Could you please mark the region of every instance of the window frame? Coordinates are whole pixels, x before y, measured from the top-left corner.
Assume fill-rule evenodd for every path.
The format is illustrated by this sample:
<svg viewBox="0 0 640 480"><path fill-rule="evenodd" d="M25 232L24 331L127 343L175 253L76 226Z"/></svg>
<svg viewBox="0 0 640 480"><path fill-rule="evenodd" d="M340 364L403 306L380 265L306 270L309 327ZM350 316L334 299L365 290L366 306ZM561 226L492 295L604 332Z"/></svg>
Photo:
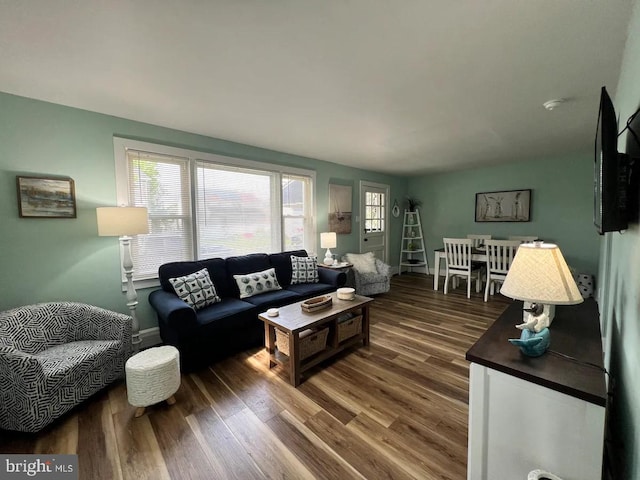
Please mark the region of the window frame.
<svg viewBox="0 0 640 480"><path fill-rule="evenodd" d="M282 201L282 179L285 175L297 177L308 177L310 181L310 191L308 195L309 207L304 209L309 212L308 219L306 223L311 229L308 245L303 247L310 253L317 251L316 238L317 234L316 201L316 171L307 169L245 159L155 143L114 136L113 140L115 165L116 197L117 205L129 205L129 171L127 157L127 151L132 150L176 157L187 158L189 166L189 200L191 212L192 246L193 256L195 261L198 254L199 242L197 225L198 221L196 207L196 170L199 162L209 163L225 167L240 168L272 173L277 176L274 200L280 221L279 238L280 249L284 248L284 219ZM157 275L152 278L134 279L135 288L147 288L160 286ZM126 279L122 271L123 292L126 287ZM121 248L120 253L121 266L123 253Z"/></svg>

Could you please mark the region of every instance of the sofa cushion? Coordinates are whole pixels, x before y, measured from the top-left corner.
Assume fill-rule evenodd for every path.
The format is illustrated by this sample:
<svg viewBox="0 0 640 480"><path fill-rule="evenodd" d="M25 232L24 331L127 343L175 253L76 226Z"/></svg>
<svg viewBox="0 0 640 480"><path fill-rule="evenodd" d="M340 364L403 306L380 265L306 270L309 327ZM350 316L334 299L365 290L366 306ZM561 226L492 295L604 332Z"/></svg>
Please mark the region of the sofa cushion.
<svg viewBox="0 0 640 480"><path fill-rule="evenodd" d="M303 298L307 298L332 292L336 290L336 287L328 284L322 283L308 283L302 284L290 285L287 289L296 293Z"/></svg>
<svg viewBox="0 0 640 480"><path fill-rule="evenodd" d="M269 255L262 253L257 254L250 254L246 255L229 257L225 260L227 273L227 284L234 294L230 295L235 298L239 298L240 293L236 282L233 275L242 275L254 272L262 271L271 268L272 266L269 260Z"/></svg>
<svg viewBox="0 0 640 480"><path fill-rule="evenodd" d="M254 305L261 311L263 311L271 307L278 307L290 304L303 299L301 296L290 289L282 290L273 291L250 297L245 299L245 301Z"/></svg>
<svg viewBox="0 0 640 480"><path fill-rule="evenodd" d="M317 257L314 256L300 257L292 255L290 258L292 270L291 285L311 283L318 283L319 279L318 274Z"/></svg>
<svg viewBox="0 0 640 480"><path fill-rule="evenodd" d="M229 297L237 297L237 292L234 287L229 285L226 264L225 260L220 258L204 259L206 260L173 262L167 263L160 266L158 272L162 289L170 293L176 293L168 279L187 275L205 268L208 270L211 281L215 286L217 295L222 298Z"/></svg>
<svg viewBox="0 0 640 480"><path fill-rule="evenodd" d="M253 313L255 309L254 305L241 300L230 298L226 298L214 305L206 307L199 311L196 320L197 326L200 327L207 325L217 320L228 319L229 326L236 326L236 328L240 326L237 319L241 318L243 314L248 313L254 318L256 313Z"/></svg>
<svg viewBox="0 0 640 480"><path fill-rule="evenodd" d="M306 257L308 256L306 250L295 250L293 251L289 251L271 254L269 256L270 264L275 268L277 277L280 284L284 289L291 284L292 274L291 256Z"/></svg>
<svg viewBox="0 0 640 480"><path fill-rule="evenodd" d="M281 289L276 276L274 267L266 270L233 276L239 290L240 299L244 299L267 292Z"/></svg>
<svg viewBox="0 0 640 480"><path fill-rule="evenodd" d="M197 310L214 303L220 302L220 298L217 294L215 288L210 279L208 269L204 268L196 272L183 276L169 279L178 297Z"/></svg>

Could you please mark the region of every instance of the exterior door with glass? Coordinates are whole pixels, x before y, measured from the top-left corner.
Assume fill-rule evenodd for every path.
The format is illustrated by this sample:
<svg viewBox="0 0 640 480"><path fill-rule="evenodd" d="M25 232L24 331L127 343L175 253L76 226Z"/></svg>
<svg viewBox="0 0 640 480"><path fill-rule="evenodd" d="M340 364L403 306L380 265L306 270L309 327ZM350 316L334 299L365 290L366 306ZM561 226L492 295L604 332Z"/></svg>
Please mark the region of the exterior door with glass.
<svg viewBox="0 0 640 480"><path fill-rule="evenodd" d="M360 253L373 252L378 259L387 262L388 238L388 222L389 208L388 204L389 190L389 185L360 181Z"/></svg>

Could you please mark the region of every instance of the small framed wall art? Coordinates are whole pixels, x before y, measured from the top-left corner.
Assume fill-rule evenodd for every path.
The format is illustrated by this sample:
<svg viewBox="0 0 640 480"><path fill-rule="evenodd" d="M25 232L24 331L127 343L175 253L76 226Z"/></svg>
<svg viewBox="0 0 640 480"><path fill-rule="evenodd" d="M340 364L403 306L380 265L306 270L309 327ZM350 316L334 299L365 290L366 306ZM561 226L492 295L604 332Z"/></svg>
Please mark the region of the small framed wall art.
<svg viewBox="0 0 640 480"><path fill-rule="evenodd" d="M19 216L23 218L76 218L76 206L74 180L70 178L16 176Z"/></svg>
<svg viewBox="0 0 640 480"><path fill-rule="evenodd" d="M520 190L489 192L476 193L475 202L475 222L526 222L530 221L531 188L530 189Z"/></svg>

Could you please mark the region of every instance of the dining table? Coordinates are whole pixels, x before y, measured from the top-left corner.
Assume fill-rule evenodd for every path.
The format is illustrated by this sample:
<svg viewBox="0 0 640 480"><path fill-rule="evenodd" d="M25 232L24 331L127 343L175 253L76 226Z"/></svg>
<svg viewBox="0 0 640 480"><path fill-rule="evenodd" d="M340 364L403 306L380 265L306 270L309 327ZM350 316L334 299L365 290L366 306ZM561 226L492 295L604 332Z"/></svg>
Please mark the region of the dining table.
<svg viewBox="0 0 640 480"><path fill-rule="evenodd" d="M445 247L442 247L434 250L434 290L439 290L440 263L441 259L446 259ZM485 248L473 248L471 257L472 261L487 262L486 246Z"/></svg>

